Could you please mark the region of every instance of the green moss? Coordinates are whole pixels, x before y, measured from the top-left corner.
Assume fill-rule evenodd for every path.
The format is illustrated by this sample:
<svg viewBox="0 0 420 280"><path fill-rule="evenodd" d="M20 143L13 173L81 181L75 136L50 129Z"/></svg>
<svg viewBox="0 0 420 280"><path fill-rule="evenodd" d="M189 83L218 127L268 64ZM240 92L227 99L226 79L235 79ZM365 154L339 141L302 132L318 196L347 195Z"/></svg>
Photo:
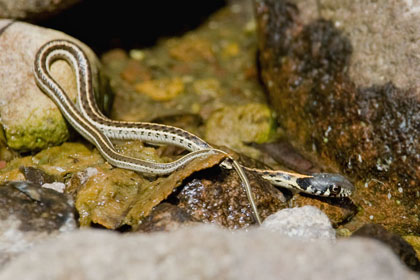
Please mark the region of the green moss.
<svg viewBox="0 0 420 280"><path fill-rule="evenodd" d="M47 111L42 114L32 114L33 117L13 126L5 127L5 135L8 147L21 152L38 150L43 149L49 146L58 145L64 142L69 136L69 131L63 118L59 112L55 110ZM35 116L41 116L38 118Z"/></svg>
<svg viewBox="0 0 420 280"><path fill-rule="evenodd" d="M49 148L44 150L33 156L29 156L21 158L17 158L8 163L6 167L0 170L0 183L6 181L10 181L25 180L20 170L20 167L25 166L29 166L37 168L52 176L60 181L68 174L72 174L92 166L96 166L104 163L103 158L94 150L92 151L82 144L78 143L64 143L63 145Z"/></svg>
<svg viewBox="0 0 420 280"><path fill-rule="evenodd" d="M32 161L43 171L58 178L70 173L74 173L83 170L88 167L104 163L103 158L97 152L89 150L85 145L78 143L69 143L67 142L60 146L52 147L42 151L33 157Z"/></svg>
<svg viewBox="0 0 420 280"><path fill-rule="evenodd" d="M227 146L247 154L251 156L255 156L255 152L250 148L246 146L246 143L263 143L269 141L275 131L275 123L272 112L268 106L264 104L255 103L239 106L231 106L225 107L213 113L209 118L206 124L205 139L213 144Z"/></svg>
<svg viewBox="0 0 420 280"><path fill-rule="evenodd" d="M417 256L420 260L420 236L411 235L403 236L403 238L413 247L417 254Z"/></svg>

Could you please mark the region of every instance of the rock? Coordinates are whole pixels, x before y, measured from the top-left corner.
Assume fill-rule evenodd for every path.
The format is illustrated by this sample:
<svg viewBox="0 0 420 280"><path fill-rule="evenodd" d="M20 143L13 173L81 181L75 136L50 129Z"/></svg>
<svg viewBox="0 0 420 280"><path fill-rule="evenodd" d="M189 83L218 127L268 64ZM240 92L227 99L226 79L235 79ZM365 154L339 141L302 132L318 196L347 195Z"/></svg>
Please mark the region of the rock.
<svg viewBox="0 0 420 280"><path fill-rule="evenodd" d="M12 260L21 253L26 251L39 241L44 239L51 235L56 235L53 233L49 233L42 231L23 231L20 229L21 223L17 218L12 216L9 218L0 220L0 271L4 265Z"/></svg>
<svg viewBox="0 0 420 280"><path fill-rule="evenodd" d="M276 213L271 215L262 223L261 228L271 231L280 233L290 237L313 241L322 240L332 241L335 240L335 232L331 225L331 223L326 215L316 207L310 206L303 206L305 207L285 209L281 210Z"/></svg>
<svg viewBox="0 0 420 280"><path fill-rule="evenodd" d="M67 197L52 190L47 190L36 184L28 182L11 182L0 185L0 269L8 262L38 242L50 236L54 236L61 232L70 231L76 229L76 222L74 216L74 209Z"/></svg>
<svg viewBox="0 0 420 280"><path fill-rule="evenodd" d="M167 79L163 78L159 80L144 81L137 84L135 86L136 91L140 93L149 96L153 100L161 102L166 101L170 101L176 97L184 91L184 83L181 78L177 77L172 79Z"/></svg>
<svg viewBox="0 0 420 280"><path fill-rule="evenodd" d="M0 161L4 162L5 163L9 161L10 161L18 156L18 154L7 146L6 139L4 133L4 132L1 128L0 131ZM0 169L4 168L7 165L5 164L3 165L2 165Z"/></svg>
<svg viewBox="0 0 420 280"><path fill-rule="evenodd" d="M138 232L143 232L166 231L173 231L178 229L182 227L189 226L196 224L198 221L192 217L184 210L174 205L167 203L161 203L153 209L149 215L143 220L137 229Z"/></svg>
<svg viewBox="0 0 420 280"><path fill-rule="evenodd" d="M70 181L67 191L74 194L75 198L75 205L79 215L79 220L80 226L84 227L88 226L92 223L102 226L106 228L115 229L122 225L122 222L136 200L139 192L144 190L145 179L141 175L132 171L117 168L113 169L108 165L103 165L76 173Z"/></svg>
<svg viewBox="0 0 420 280"><path fill-rule="evenodd" d="M105 97L103 87L106 79L100 79L98 59L90 49L75 39L61 32L43 28L20 22L13 23L9 20L0 20L0 29L10 24L0 35L0 83L2 87L2 92L0 96L0 105L1 124L4 130L7 144L10 148L21 151L30 151L42 149L52 145L59 145L69 137L69 131L61 114L55 105L36 85L33 73L34 60L36 51L46 42L55 39L66 39L77 43L85 50L92 64L93 78L95 91L103 94L98 97L99 108L108 108L108 104L104 103ZM73 100L77 96L76 84L71 67L65 61L56 61L52 66L52 74Z"/></svg>
<svg viewBox="0 0 420 280"><path fill-rule="evenodd" d="M269 141L275 130L274 127L275 122L273 116L273 112L264 104L258 104L257 103L238 106L226 106L214 112L209 118L206 123L205 140L216 145L226 146L255 158L259 155L258 151L246 145L246 143L261 143Z"/></svg>
<svg viewBox="0 0 420 280"><path fill-rule="evenodd" d="M215 14L198 28L181 36L159 41L156 47L139 50L134 49L127 52L120 50L111 50L103 55L102 60L105 69L110 76L112 88L116 95L112 114L115 119L130 121L149 121L177 115L194 114L198 115L205 121L216 111L227 105L234 107L245 105L239 111L254 110L261 117L261 121L258 132L258 140L265 139L271 128L270 124L271 112L265 105L265 98L263 89L259 85L255 61L256 42L253 24L253 13L252 6L245 2L235 5L235 9L229 5ZM240 134L247 136L255 134L244 125ZM256 123L249 114L243 123ZM225 130L221 128L215 133L222 134ZM257 103L260 107L245 107ZM268 125L262 121L267 119ZM241 129L236 127L235 132ZM204 128L199 129L202 133Z"/></svg>
<svg viewBox="0 0 420 280"><path fill-rule="evenodd" d="M373 224L366 224L352 234L352 237L366 237L373 238L382 242L390 247L396 255L400 257L401 261L405 263L407 266L416 271L420 271L420 262L417 257L416 252L410 244L401 237L395 234L390 233L383 227L379 225Z"/></svg>
<svg viewBox="0 0 420 280"><path fill-rule="evenodd" d="M26 180L38 185L41 185L55 182L55 178L41 170L31 166L22 166L18 169L24 175Z"/></svg>
<svg viewBox="0 0 420 280"><path fill-rule="evenodd" d="M115 229L125 225L129 225L135 229L140 225L142 220L148 216L154 207L160 203L172 193L176 187L180 186L185 179L195 172L200 170L209 168L220 163L225 156L224 154L214 154L207 157L198 158L190 162L183 167L175 171L166 177L159 177L152 180L148 179L133 171L116 168L112 168L108 165L99 166L94 170L90 169L75 174L69 184L67 191L74 194L75 198L75 204L80 216L79 221L81 226L88 226L92 223L94 223L110 229Z"/></svg>
<svg viewBox="0 0 420 280"><path fill-rule="evenodd" d="M95 230L87 230L64 234L49 240L17 258L0 272L0 279L68 279L68 276L79 279L210 279L379 279L383 280L394 279L418 280L415 273L408 270L389 249L380 243L365 239L339 240L333 245L326 241L312 242L300 242L277 233L254 230L247 232L231 232L207 226L183 228L184 229L169 233L137 234L124 235Z"/></svg>
<svg viewBox="0 0 420 280"><path fill-rule="evenodd" d="M326 169L338 171L348 176L358 188L352 200L362 209L353 220L352 230L367 222L374 222L401 234L420 234L418 225L420 198L420 80L417 75L420 69L420 59L417 54L420 46L417 36L420 24L418 5L411 1L389 1L380 5L374 1L254 0L258 26L262 79L268 90L269 96L285 134L293 143Z"/></svg>
<svg viewBox="0 0 420 280"><path fill-rule="evenodd" d="M346 198L340 199L324 197L315 197L308 195L300 193L293 196L289 202L290 207L301 207L307 205L313 206L317 208L322 210L327 216L331 222L334 227L341 225L356 215L358 210L356 205L354 205L351 199Z"/></svg>
<svg viewBox="0 0 420 280"><path fill-rule="evenodd" d="M63 145L46 149L33 156L28 156L21 158L17 158L8 163L7 167L0 170L0 182L28 180L39 184L50 183L54 181L64 181L64 178L72 174L93 166L104 164L104 160L96 150L90 150L87 146L80 143L64 143Z"/></svg>
<svg viewBox="0 0 420 280"><path fill-rule="evenodd" d="M246 228L255 223L247 196L237 174L232 170L227 171L216 168L208 173L204 172L196 175L194 179L187 181L184 187L177 195L179 202L178 206L183 209L189 214L196 219L203 222L212 222L231 229ZM263 219L281 209L287 207L283 194L269 183L253 173L247 173L247 174L258 210L261 217Z"/></svg>
<svg viewBox="0 0 420 280"><path fill-rule="evenodd" d="M170 45L170 49L169 53L171 57L177 61L190 63L203 61L210 62L214 62L216 54L213 47L212 42L205 38L193 35L185 37L184 40L179 41L177 40L169 40L168 43Z"/></svg>
<svg viewBox="0 0 420 280"><path fill-rule="evenodd" d="M254 147L267 154L277 162L283 164L287 167L300 173L320 173L320 169L318 168L312 163L297 151L288 141L280 140L271 142L259 144L253 144Z"/></svg>
<svg viewBox="0 0 420 280"><path fill-rule="evenodd" d="M10 18L24 20L35 20L44 19L52 15L54 15L80 1L81 0L47 0L27 1L5 0L0 0L0 18Z"/></svg>
<svg viewBox="0 0 420 280"><path fill-rule="evenodd" d="M273 111L267 106L264 91L259 82L257 66L255 62L256 40L252 6L246 1L232 3L213 16L199 28L179 37L160 41L156 47L126 52L122 50L111 50L103 55L102 60L105 70L109 73L116 96L112 114L114 118L129 121L155 121L178 126L196 134L212 144L224 145L257 159L273 168L285 168L268 157L278 158L273 151L261 152L251 146L250 142L261 143L271 139L272 134L275 130ZM186 191L182 193L182 203L188 204L191 200L194 205L185 207L190 214L199 220L220 222L224 225L231 222L223 220L228 217L245 224L252 223L247 206L248 202L242 195L242 189L235 186L223 186L231 181L223 178L223 183L209 176L198 181L188 181ZM145 89L156 88L156 81L167 81L158 84L164 92L171 92L170 82L178 78L183 81L183 92L171 100L152 102L152 98L135 91L138 85L150 85ZM335 205L330 208L327 201L318 204L328 211L336 224L344 221L354 213ZM261 203L269 210L268 200L275 205L265 214L270 215L280 209L280 201L276 196L279 192L275 190L260 197L267 202ZM285 164L291 169L310 173L319 167L316 160L305 170L299 170L298 165L311 163L301 156L291 164ZM200 121L189 124L168 121L168 119L194 114ZM219 205L234 206L231 211L213 207L212 203ZM229 194L236 195L241 194L240 198L230 198ZM217 197L222 191L224 198ZM307 198L303 202L309 203L311 199ZM156 69L165 69L165 71L156 71ZM233 203L226 203L227 199Z"/></svg>
<svg viewBox="0 0 420 280"><path fill-rule="evenodd" d="M75 219L73 214L74 208L71 201L68 197L53 190L43 188L39 185L23 181L21 182L10 182L0 186L0 219L5 220L9 219L13 217L21 223L19 230L26 231L41 231L50 232L65 229L71 229L76 227Z"/></svg>
<svg viewBox="0 0 420 280"><path fill-rule="evenodd" d="M408 242L413 248L416 251L417 259L420 260L420 236L410 235L405 235L407 236L403 236L404 240Z"/></svg>

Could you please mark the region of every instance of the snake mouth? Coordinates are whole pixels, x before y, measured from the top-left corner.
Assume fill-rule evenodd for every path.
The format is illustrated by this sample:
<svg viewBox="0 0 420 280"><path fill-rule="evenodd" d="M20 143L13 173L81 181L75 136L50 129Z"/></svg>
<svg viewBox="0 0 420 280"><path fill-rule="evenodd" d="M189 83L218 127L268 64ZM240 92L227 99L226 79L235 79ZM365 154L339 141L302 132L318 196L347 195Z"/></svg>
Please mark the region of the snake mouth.
<svg viewBox="0 0 420 280"><path fill-rule="evenodd" d="M316 179L325 189L325 193L329 192L329 196L342 197L347 197L351 195L355 189L352 183L349 181L343 176L339 174L321 173L316 173L318 174L313 174L315 180Z"/></svg>

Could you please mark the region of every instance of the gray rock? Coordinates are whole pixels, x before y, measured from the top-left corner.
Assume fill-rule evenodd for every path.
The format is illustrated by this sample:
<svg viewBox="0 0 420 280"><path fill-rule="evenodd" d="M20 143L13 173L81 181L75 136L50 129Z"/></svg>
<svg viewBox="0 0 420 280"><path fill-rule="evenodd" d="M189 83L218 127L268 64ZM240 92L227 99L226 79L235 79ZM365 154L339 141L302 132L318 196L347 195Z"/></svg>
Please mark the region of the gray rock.
<svg viewBox="0 0 420 280"><path fill-rule="evenodd" d="M139 234L123 235L102 231L86 230L61 235L56 238L37 246L27 253L18 257L0 272L0 279L89 279L382 279L401 279L412 280L417 279L416 274L404 267L390 250L378 242L365 239L340 240L334 245L328 242L300 242L272 232L255 230L247 232L232 232L208 226L186 228L170 233Z"/></svg>
<svg viewBox="0 0 420 280"><path fill-rule="evenodd" d="M80 1L80 0L19 0L0 0L0 18L9 18L30 20L39 19L45 18L55 14L67 8Z"/></svg>
<svg viewBox="0 0 420 280"><path fill-rule="evenodd" d="M61 32L35 26L27 23L15 22L6 28L0 35L0 83L2 87L0 95L0 121L5 133L7 145L13 149L21 151L36 150L61 143L68 138L69 133L63 118L53 102L38 88L35 82L33 73L34 57L39 47L48 41L55 39L68 39L80 44L87 54L92 64L94 87L98 93L104 94L100 87L98 71L99 61L91 50L80 42ZM51 68L52 74L71 98L75 99L77 92L73 72L70 66L65 61L56 61ZM0 30L10 24L10 20L0 20Z"/></svg>
<svg viewBox="0 0 420 280"><path fill-rule="evenodd" d="M366 87L376 84L381 84L391 81L399 88L415 88L418 94L420 90L419 85L420 58L418 54L419 43L417 39L420 32L420 3L416 1L408 1L392 0L379 2L375 1L355 0L345 0L341 1L331 0L292 0L302 14L301 20L306 24L319 17L332 21L337 28L343 31L346 36L350 39L352 47L352 57L348 68L350 77L356 84Z"/></svg>
<svg viewBox="0 0 420 280"><path fill-rule="evenodd" d="M22 222L15 216L11 215L8 219L0 220L0 271L6 263L12 260L21 253L27 250L37 243L51 235L52 234L47 232L33 231L23 231L19 228L21 228ZM54 235L57 233L51 233Z"/></svg>
<svg viewBox="0 0 420 280"><path fill-rule="evenodd" d="M313 241L318 240L335 240L335 232L327 216L322 211L315 207L311 206L305 206L303 207L284 209L266 218L260 228L269 230L273 232L277 232L290 237Z"/></svg>

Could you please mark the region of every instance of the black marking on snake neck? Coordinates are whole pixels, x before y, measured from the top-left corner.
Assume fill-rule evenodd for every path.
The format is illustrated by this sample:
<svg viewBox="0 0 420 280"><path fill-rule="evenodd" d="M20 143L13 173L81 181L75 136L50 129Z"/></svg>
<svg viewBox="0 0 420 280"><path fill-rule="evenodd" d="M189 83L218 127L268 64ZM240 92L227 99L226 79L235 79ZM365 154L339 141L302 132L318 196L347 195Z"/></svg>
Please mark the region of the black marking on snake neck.
<svg viewBox="0 0 420 280"><path fill-rule="evenodd" d="M307 177L305 178L300 178L296 179L296 183L304 190L307 190L311 185L310 181L311 177Z"/></svg>

